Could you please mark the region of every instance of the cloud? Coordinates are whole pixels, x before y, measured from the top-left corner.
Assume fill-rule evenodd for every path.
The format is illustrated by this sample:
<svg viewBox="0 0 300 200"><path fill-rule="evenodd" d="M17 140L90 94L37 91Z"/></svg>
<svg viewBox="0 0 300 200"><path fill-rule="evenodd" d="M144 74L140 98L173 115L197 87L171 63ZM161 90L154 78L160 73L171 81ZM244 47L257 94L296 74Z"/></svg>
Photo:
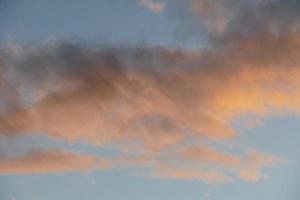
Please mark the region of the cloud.
<svg viewBox="0 0 300 200"><path fill-rule="evenodd" d="M199 37L208 43L208 45L217 41L226 39L228 36L231 37L235 35L242 35L250 37L258 32L270 29L279 34L288 30L299 30L299 2L292 0L268 0L266 1L256 0L251 1L243 0L188 0L184 1L178 0L171 0L168 4L168 12L171 17L178 20L181 24L180 29L177 31L188 41L190 36Z"/></svg>
<svg viewBox="0 0 300 200"><path fill-rule="evenodd" d="M242 169L240 170L239 175L242 179L249 181L253 181L253 182L257 181L266 177L262 172L263 169L267 167L271 166L275 163L280 163L284 162L284 160L269 153L265 153L254 151L256 150L252 150L248 152L248 157L244 159L244 165Z"/></svg>
<svg viewBox="0 0 300 200"><path fill-rule="evenodd" d="M266 31L265 35L254 35L250 38L231 38L215 48L207 48L195 50L175 50L158 47L143 48L105 49L64 44L19 49L17 54L9 53L3 54L5 74L3 90L12 91L16 94L15 102L1 101L4 108L0 117L0 128L2 136L9 137L46 134L50 137L71 142L81 142L97 145L114 143L118 146L126 145L133 150L137 144L143 147L141 153L167 154L170 149L175 149L179 146L188 146L191 138L196 141L206 138L217 141L233 137L238 134L232 125L235 121L244 116L251 115L260 120L269 116L299 112L299 73L298 62L300 46L297 32L277 36ZM237 168L242 158L201 146L183 156L190 159L202 155L202 162L211 164L213 169L219 166L236 169L242 177L249 179L250 172L255 172L257 178L261 167Z"/></svg>
<svg viewBox="0 0 300 200"><path fill-rule="evenodd" d="M271 35L267 38L235 39L235 46L230 43L224 45L223 49L213 50L205 49L194 52L173 52L167 49L159 49L159 53L154 53L154 49L145 49L140 52L132 51L131 55L124 55L121 50L110 51L106 50L91 50L61 45L52 49L46 46L43 50L34 50L28 55L25 49L20 49L21 59L19 54L8 58L7 71L12 70L11 80L6 80L8 85L19 93L18 106L6 110L1 117L1 133L8 136L45 133L55 138L73 142L80 141L101 145L110 142L125 143L129 140L143 143L144 151L155 151L159 154L163 154L167 149L180 144L188 144L188 137L199 139L204 136L213 139L220 139L234 136L236 132L231 125L233 121L243 115L252 114L261 117L288 112L298 112L299 108L296 100L298 95L298 76L299 72L296 64L299 53L296 35L280 38ZM201 146L195 153L190 152L184 156L190 158L203 155L202 162L211 163L215 166L223 165L233 168L240 163L241 158ZM249 172L256 172L255 177L259 177L259 168L255 167L240 170L241 177L250 179ZM136 59L135 53L141 53L147 58L152 56L156 58L149 61ZM62 53L74 53L67 61ZM275 48L277 46L287 50L283 53ZM148 68L140 68L140 64L148 64ZM263 63L258 62L257 57L262 57ZM44 54L35 52L54 51ZM54 68L48 67L49 63L53 63ZM28 92L22 97L23 89ZM255 52L253 55L242 52ZM152 62L158 62L158 65L151 65ZM12 87L21 84L22 88ZM126 63L135 62L128 67ZM182 59L177 60L177 53ZM155 69L160 65L165 67ZM26 102L28 97L32 102Z"/></svg>
<svg viewBox="0 0 300 200"><path fill-rule="evenodd" d="M191 160L198 161L207 164L216 164L226 166L236 167L240 165L241 165L241 157L238 155L229 154L225 153L222 151L203 145L199 146L193 147L186 147L185 149L181 150L181 155L185 158Z"/></svg>
<svg viewBox="0 0 300 200"><path fill-rule="evenodd" d="M256 150L246 151L242 147L233 154L204 142L208 140L218 143L235 137L238 133L233 124L244 117L251 117L250 121L260 124L266 117L293 114L299 115L300 79L300 38L298 10L300 6L294 1L243 1L239 4L235 1L175 1L178 9L186 8L182 12L200 23L207 34L208 45L197 49L173 49L159 46L141 47L124 46L120 47L109 47L94 46L81 43L52 42L39 46L4 48L0 51L1 70L0 83L0 133L2 137L13 137L45 134L51 138L71 142L85 143L104 148L108 144L113 144L115 149L122 155L118 158L111 158L113 167L115 162L125 166L149 166L155 175L177 178L198 179L210 182L228 182L238 177L247 180L256 181L264 177L263 170L281 162L277 156ZM198 167L184 166L179 163L185 163Z"/></svg>
<svg viewBox="0 0 300 200"><path fill-rule="evenodd" d="M157 47L141 49L128 48L126 53L121 49L112 50L96 49L64 45L53 48L45 46L34 50L29 54L30 50L20 49L20 55L10 54L7 58L5 86L3 90L15 91L18 104L1 115L1 133L6 135L45 132L54 137L63 138L71 141L82 140L98 143L124 138L141 139L149 145L171 145L181 140L185 140L186 132L192 132L194 136L206 136L210 138L228 138L237 134L231 124L242 116L251 114L257 118L289 112L299 112L299 107L297 102L299 82L298 77L300 72L298 67L300 48L298 33L288 33L277 36L268 31L264 34L253 35L249 38L233 38L215 48L200 49L196 51L184 50L173 50ZM9 101L6 110L11 106ZM151 138L155 138L155 142L151 142Z"/></svg>
<svg viewBox="0 0 300 200"><path fill-rule="evenodd" d="M154 172L154 176L164 177L176 179L195 180L200 180L204 181L208 183L215 183L213 184L222 183L227 183L232 181L233 179L229 176L227 176L218 171L214 170L209 170L193 169L176 167L169 165L162 165L157 168Z"/></svg>
<svg viewBox="0 0 300 200"><path fill-rule="evenodd" d="M142 6L154 12L162 12L165 8L166 5L165 2L157 2L150 0L140 0L139 3Z"/></svg>
<svg viewBox="0 0 300 200"><path fill-rule="evenodd" d="M26 155L14 156L1 156L0 163L0 174L20 174L43 173L60 173L73 171L83 171L100 168L105 166L105 162L94 156L77 153L65 151L60 151L56 149L52 150L38 149L33 150L24 154Z"/></svg>

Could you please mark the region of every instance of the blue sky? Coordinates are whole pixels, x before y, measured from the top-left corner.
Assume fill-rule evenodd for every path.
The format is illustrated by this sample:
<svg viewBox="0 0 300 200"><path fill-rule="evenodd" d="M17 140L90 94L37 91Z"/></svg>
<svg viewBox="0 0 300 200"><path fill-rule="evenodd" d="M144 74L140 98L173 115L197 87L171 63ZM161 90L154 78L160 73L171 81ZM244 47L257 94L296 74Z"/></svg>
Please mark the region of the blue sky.
<svg viewBox="0 0 300 200"><path fill-rule="evenodd" d="M299 98L300 17L299 12L300 4L295 1L271 0L264 3L260 1L190 0L183 2L176 0L155 1L147 0L73 0L21 0L13 1L5 0L0 2L0 72L0 117L0 200L44 200L61 199L84 200L148 200L152 199L193 200L205 199L212 200L245 200L262 199L266 200L299 199L299 142L300 119Z"/></svg>
<svg viewBox="0 0 300 200"><path fill-rule="evenodd" d="M69 38L75 37L85 40L90 40L103 41L111 43L134 43L148 41L152 43L172 45L177 40L174 38L177 27L177 23L164 13L154 13L145 8L141 7L135 0L123 1L106 1L108 0L99 1L89 0L84 3L81 1L72 1L72 4L68 1L15 1L17 2L4 1L2 4L1 18L3 19L1 23L1 41L14 40L22 42L29 42L42 41L46 39Z"/></svg>

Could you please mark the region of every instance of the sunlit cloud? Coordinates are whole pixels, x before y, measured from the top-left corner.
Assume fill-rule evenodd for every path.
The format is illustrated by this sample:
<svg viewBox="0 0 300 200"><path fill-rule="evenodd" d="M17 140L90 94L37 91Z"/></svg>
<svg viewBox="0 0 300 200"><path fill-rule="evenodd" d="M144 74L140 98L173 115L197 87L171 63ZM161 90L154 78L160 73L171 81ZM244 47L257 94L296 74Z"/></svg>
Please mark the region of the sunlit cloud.
<svg viewBox="0 0 300 200"><path fill-rule="evenodd" d="M198 169L184 168L176 167L169 165L162 165L157 168L154 172L154 176L164 177L176 179L193 180L200 180L204 181L208 183L227 183L233 181L233 179L229 176L227 176L216 170L202 170Z"/></svg>
<svg viewBox="0 0 300 200"><path fill-rule="evenodd" d="M56 150L35 149L25 153L25 155L11 156L1 156L0 167L0 174L21 174L44 173L56 173L80 171L86 171L94 169L105 168L106 162L95 156L88 155L72 152Z"/></svg>
<svg viewBox="0 0 300 200"><path fill-rule="evenodd" d="M38 46L34 46L2 48L0 52L1 69L0 84L0 131L1 137L33 136L46 135L53 139L76 143L82 143L105 149L106 145L111 145L120 155L104 158L109 168L127 167L132 168L148 168L150 175L156 176L190 180L194 179L212 183L230 182L239 179L250 181L257 181L264 178L266 169L282 163L283 159L278 156L253 148L249 149L241 147L230 153L223 148L218 148L205 141L219 143L236 138L239 133L233 124L246 116L248 120L241 125L247 128L261 124L269 117L291 115L299 115L300 79L300 46L299 13L293 1L255 1L236 7L235 1L189 1L181 2L174 0L177 9L190 8L184 12L190 17L197 20L208 34L206 39L209 45L195 49L173 49L159 46L135 47L124 46L110 48L70 42L51 42ZM88 155L79 158L71 153L54 154L62 160L60 165L38 161L41 157L49 158L49 153L32 154L20 158L4 160L1 164L3 173L41 172L85 169L92 167L95 158ZM163 10L165 4L148 4L157 6L156 11ZM15 163L17 167L8 169L8 163ZM250 17L254 11L256 18Z"/></svg>

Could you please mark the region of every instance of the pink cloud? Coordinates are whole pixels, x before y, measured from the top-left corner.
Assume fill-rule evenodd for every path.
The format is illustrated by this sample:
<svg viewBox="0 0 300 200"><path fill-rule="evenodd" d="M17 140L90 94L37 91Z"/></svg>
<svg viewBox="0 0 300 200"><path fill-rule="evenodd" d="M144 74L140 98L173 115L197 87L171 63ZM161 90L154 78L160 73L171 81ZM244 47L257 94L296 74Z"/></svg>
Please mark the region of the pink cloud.
<svg viewBox="0 0 300 200"><path fill-rule="evenodd" d="M244 148L237 149L235 153L229 153L204 141L208 140L217 143L232 139L239 133L232 124L246 116L252 116L253 120L244 125L250 127L262 123L265 118L300 113L299 99L300 95L300 73L299 64L300 50L299 13L291 1L268 1L263 4L256 1L238 8L226 1L211 1L201 0L173 1L188 8L187 15L191 15L211 35L207 40L209 45L192 50L188 49L175 49L160 47L141 47L99 48L81 44L77 45L66 43L47 44L39 47L20 47L16 49L4 49L0 51L1 62L0 91L0 131L1 137L12 137L45 134L51 138L73 143L78 142L105 148L106 144L114 144L114 149L120 153L120 157L108 158L110 167L121 166L135 166L149 167L155 175L167 177L204 180L208 182L225 182L240 178L251 181L256 181L264 177L264 170L282 162L277 156L256 150L248 151ZM31 154L18 158L1 159L0 165L2 173L18 173L85 170L93 166L95 158L88 155L76 156L72 153L43 152ZM156 3L152 1L141 1L141 5L159 13L165 8L165 3ZM47 162L54 158L60 163ZM284 6L283 12L277 11ZM180 161L187 165L183 167Z"/></svg>
<svg viewBox="0 0 300 200"><path fill-rule="evenodd" d="M164 2L156 2L152 0L140 0L139 3L142 6L154 12L162 12L164 9L166 5L166 3Z"/></svg>

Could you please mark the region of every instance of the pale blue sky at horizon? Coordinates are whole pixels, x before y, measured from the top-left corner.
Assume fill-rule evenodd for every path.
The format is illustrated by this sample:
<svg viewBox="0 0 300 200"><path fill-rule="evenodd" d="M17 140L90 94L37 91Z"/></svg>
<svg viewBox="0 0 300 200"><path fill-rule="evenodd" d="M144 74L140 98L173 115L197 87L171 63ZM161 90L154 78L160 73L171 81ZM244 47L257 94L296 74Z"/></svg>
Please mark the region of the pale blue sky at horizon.
<svg viewBox="0 0 300 200"><path fill-rule="evenodd" d="M175 175L152 170L152 165L125 163L126 167L116 166L99 169L70 170L76 162L58 166L50 164L40 168L29 164L22 167L22 161L7 162L21 167L12 166L12 172L0 162L0 200L51 200L55 199L72 200L246 200L298 200L300 196L298 189L300 182L300 123L297 93L299 85L296 80L299 61L299 44L300 4L295 3L296 11L288 4L294 0L287 0L286 10L274 12L268 8L277 9L271 2L284 2L280 0L270 0L264 5L253 6L260 15L254 20L242 17L244 0L240 5L234 0L212 0L213 4L206 0L187 0L186 5L178 0L155 1L121 0L26 0L1 0L0 5L0 65L4 59L4 78L8 83L1 88L2 75L0 78L0 121L0 154L0 159L7 159L4 155L17 154L20 149L21 154L32 147L59 149L108 158L123 155L134 155L143 151L130 143L132 138L144 140L151 138L146 134L141 138L133 134L128 134L128 141L121 137L115 140L110 138L104 146L98 145L98 141L90 129L94 130L94 124L82 125L82 132L69 136L62 132L72 130L73 118L72 112L77 113L81 112L91 118L97 116L88 112L97 93L91 95L82 90L104 90L94 85L99 84L98 79L91 75L81 78L85 73L78 64L94 63L94 55L109 55L102 52L98 53L80 48L71 51L70 55L82 55L84 61L78 63L68 56L69 47L61 58L59 52L64 52L64 48L56 50L41 45L48 41L81 41L101 46L138 46L145 43L155 46L164 47L168 50L146 49L143 55L154 55L162 53L161 63L167 63L179 69L179 75L172 71L169 76L153 67L157 61L141 61L144 56L130 57L124 63L136 62L145 64L142 70L133 71L132 77L137 76L138 81L144 80L142 87L154 88L146 99L151 99L154 103L145 104L161 113L175 117L159 123L159 131L151 126L151 130L159 132L154 136L160 138L161 131L179 130L170 138L177 141L172 148L188 143L197 146L197 142L189 141L194 137L211 150L216 148L218 152L207 150L213 156L200 161L205 163L203 169L212 169L223 172L220 176L191 175L187 172ZM123 98L117 97L117 108L105 115L115 119L114 111L127 119L121 101L127 98L139 99L139 96L132 95L125 82L107 68L98 70L109 75L107 80L101 76L103 81L117 79L116 90L120 89ZM182 154L177 149L169 151L170 147L156 148L145 142L145 149L158 154L159 159L148 161L157 163L165 159L172 164L182 167L188 162L176 159ZM265 21L266 17L279 30L289 30L294 23L296 28L293 35L284 31L277 33L283 37L277 40L275 46L259 33L272 35L256 21ZM190 121L204 120L208 124L212 123L205 117L210 116L221 124L215 129L206 124L197 126L184 120L185 113L179 114L169 107L169 99L176 106L178 101L192 111L186 114ZM49 125L40 118L49 112L49 116L58 116L60 110L52 114L51 110L64 108L71 113L65 121L66 128L58 122ZM31 112L23 116L21 111L21 123L12 121L19 119L13 111L22 107L27 97L34 99L28 107L32 106L33 110L40 117L27 119ZM194 49L199 51L210 43L214 49L199 55L182 52L175 55L175 61L170 61L174 55L166 51L173 48ZM271 52L281 41L287 52L294 57L281 58L281 54L277 52L269 54L259 50L266 44L271 46L266 49ZM265 74L274 75L267 70L279 56L279 66L274 73L279 73L279 77L263 79ZM201 64L199 72L204 74L194 80L192 75L179 67L191 67L195 72ZM117 66L116 71L122 73L122 63L111 61L115 56L108 57L107 63ZM129 108L128 115L144 116L149 111L134 111ZM178 10L187 8L190 2L194 7L196 15ZM202 109L195 118L191 113L196 110L193 99L198 102ZM218 75L217 68L211 70L205 67L213 65L222 66L223 62L225 66ZM53 93L55 98L66 91L70 92L55 102L49 94ZM53 73L49 67L52 62L62 66L63 70L54 68ZM77 108L77 101L73 104L72 99L78 99L88 106ZM255 119L239 123L241 118L249 115ZM259 75L262 68L257 58L269 67ZM177 132L190 137L185 140L177 139ZM175 92L181 88L190 88L192 92ZM173 141L169 138L162 138L157 144ZM6 49L8 45L17 46L16 52ZM114 94L107 94L105 90L103 98L115 98ZM246 65L241 74L235 65ZM92 67L87 69L98 76L99 71ZM218 16L225 20L228 12L233 13L228 19L220 22ZM26 44L41 46L36 52L33 46L27 48ZM160 115L156 114L150 121L161 120ZM257 153L248 159L247 151ZM221 83L228 84L229 92L223 88ZM288 38L298 38L297 42L289 42ZM232 54L238 54L239 58L234 62ZM44 96L49 104L44 110ZM68 65L74 65L75 71L69 70ZM6 130L12 131L12 137L7 136ZM285 75L286 64L291 71ZM138 109L141 104L128 105ZM170 125L172 121L177 122L176 128ZM247 47L255 49L255 53L248 51ZM35 154L28 159L34 163ZM194 133L207 132L198 137ZM247 65L258 65L253 70ZM111 99L104 109L110 108ZM109 92L115 89L108 84ZM77 96L69 89L74 87ZM56 82L63 85L63 89L56 85ZM63 74L61 79L53 75ZM77 84L85 85L77 90ZM30 119L36 119L37 123L31 123ZM20 94L15 95L14 86ZM213 131L225 130L220 134ZM209 14L203 11L203 7L208 10ZM168 80L174 80L170 86ZM254 83L248 88L248 82ZM109 127L104 130L116 130ZM6 118L11 113L14 117ZM127 147L123 154L122 147ZM43 164L48 157L44 160L38 162ZM225 82L218 83L219 78ZM230 136L232 128L235 133ZM181 86L180 79L185 81ZM45 67L44 71L37 67ZM247 73L255 75L247 77ZM178 124L184 126L177 129ZM151 66L148 73L147 65ZM272 13L264 15L265 11ZM217 12L217 17L211 16ZM113 128L120 126L112 124ZM51 121L50 117L44 121ZM35 135L39 131L44 133ZM53 103L60 102L59 106ZM6 124L7 120L13 123ZM250 24L244 29L246 23ZM260 159L256 160L256 154Z"/></svg>

